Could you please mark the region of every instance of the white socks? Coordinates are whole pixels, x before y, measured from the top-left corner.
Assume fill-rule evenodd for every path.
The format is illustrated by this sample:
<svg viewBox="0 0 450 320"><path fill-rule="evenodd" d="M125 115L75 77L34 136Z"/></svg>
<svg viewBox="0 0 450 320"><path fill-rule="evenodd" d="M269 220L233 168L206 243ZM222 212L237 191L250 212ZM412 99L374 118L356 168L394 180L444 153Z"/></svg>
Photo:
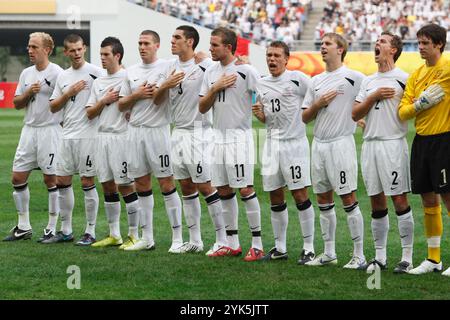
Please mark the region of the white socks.
<svg viewBox="0 0 450 320"><path fill-rule="evenodd" d="M29 207L30 195L28 185L27 183L20 185L15 185L13 186L15 190L13 193L13 196L18 214L18 228L22 230L27 230L31 229L31 226L29 218Z"/></svg>
<svg viewBox="0 0 450 320"><path fill-rule="evenodd" d="M56 227L59 213L59 209L58 190L56 186L54 186L56 187L48 188L48 193L49 191L48 197L49 219L48 224L46 228L47 229L51 230L54 235L56 232Z"/></svg>
<svg viewBox="0 0 450 320"><path fill-rule="evenodd" d="M286 203L278 205L271 205L271 218L276 250L282 253L286 253L287 250L286 245L286 236L288 224L288 212Z"/></svg>
<svg viewBox="0 0 450 320"><path fill-rule="evenodd" d="M117 239L121 239L120 226L120 221L121 205L119 196L118 192L113 194L105 194L105 203L104 201L106 215L109 226L110 232L110 236Z"/></svg>
<svg viewBox="0 0 450 320"><path fill-rule="evenodd" d="M350 232L351 237L354 244L354 249L353 256L364 258L363 247L364 227L363 222L363 218L357 202L349 206L345 206L344 209L347 214L347 219L348 225Z"/></svg>
<svg viewBox="0 0 450 320"><path fill-rule="evenodd" d="M222 203L223 215L223 219L225 223L227 238L228 245L234 250L240 247L239 239L238 234L238 205L236 195L235 193L230 194L230 195L220 198Z"/></svg>
<svg viewBox="0 0 450 320"><path fill-rule="evenodd" d="M225 225L222 212L222 204L219 196L217 191L212 194L204 198L207 203L208 207L208 211L210 215L214 225L216 234L216 243L223 246L228 246L227 236L226 234Z"/></svg>
<svg viewBox="0 0 450 320"><path fill-rule="evenodd" d="M126 206L128 224L128 228L129 230L127 235L132 236L136 239L138 239L138 229L140 210L139 205L138 196L136 192L123 196Z"/></svg>
<svg viewBox="0 0 450 320"><path fill-rule="evenodd" d="M138 200L140 208L140 215L139 219L142 230L142 239L147 240L150 244L154 243L153 228L153 216L154 200L152 190L144 192L138 192Z"/></svg>
<svg viewBox="0 0 450 320"><path fill-rule="evenodd" d="M406 261L412 263L413 248L414 236L414 220L412 212L409 206L405 211L401 212L396 212L398 220L398 224L399 234L401 239L402 253L402 261Z"/></svg>
<svg viewBox="0 0 450 320"><path fill-rule="evenodd" d="M201 214L201 208L198 191L196 193L189 195L183 197L183 207L186 221L189 232L189 242L195 244L203 244L201 238L201 230L200 226Z"/></svg>
<svg viewBox="0 0 450 320"><path fill-rule="evenodd" d="M372 212L372 219L371 224L372 234L374 239L375 249L375 259L381 263L385 264L387 259L386 254L386 249L389 227L389 222L388 211L386 208L385 210L375 211Z"/></svg>
<svg viewBox="0 0 450 320"><path fill-rule="evenodd" d="M256 248L260 250L263 250L261 235L261 219L260 206L255 191L254 193L244 198L243 196L241 199L244 203L246 209L247 217L251 233L252 233L252 248Z"/></svg>
<svg viewBox="0 0 450 320"><path fill-rule="evenodd" d="M335 205L334 202L329 204L319 204L320 214L320 221L322 236L324 243L324 253L330 257L336 257L335 246L336 221Z"/></svg>
<svg viewBox="0 0 450 320"><path fill-rule="evenodd" d="M96 222L98 211L99 203L99 199L95 184L88 187L83 187L84 195L85 206L86 222L86 226L85 233L89 234L95 238L95 230Z"/></svg>
<svg viewBox="0 0 450 320"><path fill-rule="evenodd" d="M304 244L303 245L303 249L310 252L314 252L314 239L315 225L314 227L315 220L315 216L314 209L310 200L308 198L305 202L297 204L298 214L302 232Z"/></svg>
<svg viewBox="0 0 450 320"><path fill-rule="evenodd" d="M166 211L172 228L172 243L178 243L183 244L182 235L182 206L181 201L175 187L171 192L163 193Z"/></svg>
<svg viewBox="0 0 450 320"><path fill-rule="evenodd" d="M72 233L72 214L74 206L74 196L73 189L71 185L67 186L58 186L59 194L58 196L60 209L61 229L64 235L68 235Z"/></svg>

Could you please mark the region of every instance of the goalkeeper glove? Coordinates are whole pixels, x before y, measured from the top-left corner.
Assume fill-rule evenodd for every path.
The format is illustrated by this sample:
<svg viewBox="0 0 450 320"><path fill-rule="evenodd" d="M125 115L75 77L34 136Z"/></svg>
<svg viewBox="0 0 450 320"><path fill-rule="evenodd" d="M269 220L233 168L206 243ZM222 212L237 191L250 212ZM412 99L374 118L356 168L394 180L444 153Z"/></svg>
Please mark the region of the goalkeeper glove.
<svg viewBox="0 0 450 320"><path fill-rule="evenodd" d="M433 84L421 93L418 100L415 101L414 106L414 107L417 113L423 110L426 110L432 107L442 101L445 95L445 93L441 86L437 84Z"/></svg>

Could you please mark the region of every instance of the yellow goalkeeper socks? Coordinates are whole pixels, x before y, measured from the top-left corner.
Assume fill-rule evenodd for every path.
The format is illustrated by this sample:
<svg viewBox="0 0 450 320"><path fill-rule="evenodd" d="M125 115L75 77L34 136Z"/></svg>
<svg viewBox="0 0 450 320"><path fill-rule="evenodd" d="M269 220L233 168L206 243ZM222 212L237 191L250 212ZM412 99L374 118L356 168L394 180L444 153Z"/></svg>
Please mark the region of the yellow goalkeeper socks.
<svg viewBox="0 0 450 320"><path fill-rule="evenodd" d="M424 218L425 222L425 229L427 238L428 248L428 259L439 263L441 259L440 256L440 242L443 231L442 216L442 212L440 205L435 207L424 207L425 214Z"/></svg>

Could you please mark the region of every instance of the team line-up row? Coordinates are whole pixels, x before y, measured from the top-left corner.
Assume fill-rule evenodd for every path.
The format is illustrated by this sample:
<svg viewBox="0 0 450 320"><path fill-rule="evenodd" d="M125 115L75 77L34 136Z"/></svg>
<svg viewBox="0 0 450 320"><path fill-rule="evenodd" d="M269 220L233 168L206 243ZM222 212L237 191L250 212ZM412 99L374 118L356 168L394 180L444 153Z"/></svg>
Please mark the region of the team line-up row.
<svg viewBox="0 0 450 320"><path fill-rule="evenodd" d="M203 53L194 53L200 36L192 26L180 26L173 33L170 45L175 59L167 60L157 58L160 39L156 31L146 30L139 35L138 46L142 62L126 68L122 67L123 47L119 39L107 36L101 44L100 54L103 69L84 61L86 49L82 38L74 33L64 40L64 51L72 66L65 71L48 60L54 46L51 35L39 32L30 34L28 53L33 65L21 73L14 101L16 109L25 109L24 125L13 163L13 196L18 213L18 223L4 241L31 239L32 231L29 216L29 192L27 180L32 169L40 167L49 192L49 221L39 242L46 244L73 241L72 214L74 206L72 176L79 173L83 189L87 224L85 233L76 244L95 247L117 246L126 251L154 249L152 174L158 179L172 231L171 253L203 252L204 248L200 230L200 193L204 197L216 231L216 241L206 255L213 257L242 255L238 234L238 204L235 189L239 192L246 211L252 239L245 261L287 260L286 237L288 218L284 189L289 189L296 203L304 244L297 264L311 266L337 265L335 246L336 217L333 193L341 197L354 247L352 259L343 267L350 269L387 269L386 247L389 224L386 196L391 196L395 208L403 255L393 272L416 274L442 270L440 243L442 233L441 198L449 210L450 198L447 177L450 167L450 116L448 110L450 91L450 62L441 55L446 43L446 30L431 23L417 32L420 54L426 63L410 76L394 66L403 48L399 36L384 31L378 38L374 51L378 72L368 77L343 65L348 43L339 34L329 33L322 37L321 52L327 70L311 79L302 72L286 70L289 53L288 45L276 40L267 47L266 58L270 75L261 78L255 68L234 56L237 43L236 33L226 28L213 29L210 39L210 58ZM270 194L271 217L276 246L264 253L261 237L261 218L259 201L253 187L254 147L252 132L252 114L265 125L267 131L261 157L263 189ZM363 218L356 197L358 165L354 137L357 121L364 129L364 141L361 154L361 169L372 207L371 227L376 251L375 259L367 261L363 251ZM429 256L415 269L412 264L414 221L406 194L411 191L422 196ZM110 235L99 242L94 238L99 201L94 180L95 175L102 186ZM314 246L314 210L306 189L311 185L317 197L324 252L316 256ZM119 221L121 209L119 192L125 200L129 229L126 241L122 240ZM407 120L415 118L416 131L410 160L406 139ZM304 125L315 119L311 154ZM182 210L189 230L189 241L182 242ZM174 181L179 181L182 195L180 200ZM61 216L61 230L56 232L57 217ZM450 275L450 268L442 274Z"/></svg>

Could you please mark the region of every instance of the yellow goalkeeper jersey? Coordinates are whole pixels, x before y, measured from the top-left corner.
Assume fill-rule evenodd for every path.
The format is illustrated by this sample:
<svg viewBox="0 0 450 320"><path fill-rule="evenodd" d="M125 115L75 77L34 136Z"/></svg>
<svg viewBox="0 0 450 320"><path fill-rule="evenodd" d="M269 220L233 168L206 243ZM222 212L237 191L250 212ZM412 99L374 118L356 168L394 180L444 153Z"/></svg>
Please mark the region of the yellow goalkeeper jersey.
<svg viewBox="0 0 450 320"><path fill-rule="evenodd" d="M428 68L425 63L410 75L408 80L404 94L399 107L399 116L401 120L407 120L415 117L415 125L417 134L422 135L433 135L448 132L450 132L450 60L441 56L436 65ZM414 101L418 99L421 93L432 84L439 84L443 89L445 93L444 99L436 105L426 110L416 113L414 106Z"/></svg>

